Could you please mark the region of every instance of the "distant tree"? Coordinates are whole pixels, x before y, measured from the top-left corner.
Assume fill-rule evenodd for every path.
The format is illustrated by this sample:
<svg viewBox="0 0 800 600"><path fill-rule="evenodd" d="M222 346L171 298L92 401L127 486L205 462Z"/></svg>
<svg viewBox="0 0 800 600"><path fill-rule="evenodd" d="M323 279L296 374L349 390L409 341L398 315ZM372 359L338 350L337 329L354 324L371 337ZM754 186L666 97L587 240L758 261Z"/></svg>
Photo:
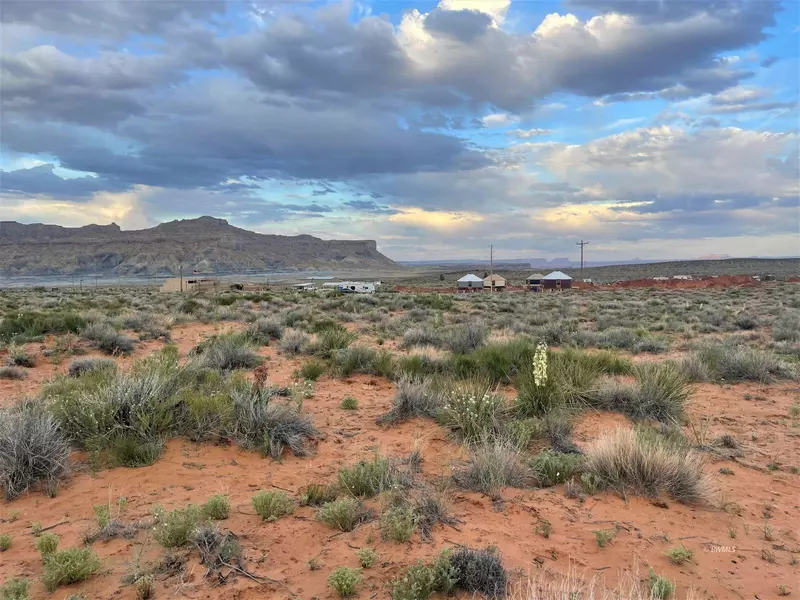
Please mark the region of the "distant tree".
<svg viewBox="0 0 800 600"><path fill-rule="evenodd" d="M490 275L489 274L488 272L484 272L483 278L485 279L486 278Z"/></svg>
<svg viewBox="0 0 800 600"><path fill-rule="evenodd" d="M445 281L445 277L443 273L441 273L439 278L441 282L442 281Z"/></svg>

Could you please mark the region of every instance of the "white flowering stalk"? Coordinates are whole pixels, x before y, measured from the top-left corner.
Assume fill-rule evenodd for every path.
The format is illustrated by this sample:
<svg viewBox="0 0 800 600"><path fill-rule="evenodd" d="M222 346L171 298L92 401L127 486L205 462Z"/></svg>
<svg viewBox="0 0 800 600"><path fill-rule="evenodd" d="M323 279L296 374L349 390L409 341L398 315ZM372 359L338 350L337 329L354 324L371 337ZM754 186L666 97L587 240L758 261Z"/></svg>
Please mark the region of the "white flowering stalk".
<svg viewBox="0 0 800 600"><path fill-rule="evenodd" d="M534 382L537 387L543 386L547 381L547 348L544 342L539 342L536 349L533 360L534 378Z"/></svg>

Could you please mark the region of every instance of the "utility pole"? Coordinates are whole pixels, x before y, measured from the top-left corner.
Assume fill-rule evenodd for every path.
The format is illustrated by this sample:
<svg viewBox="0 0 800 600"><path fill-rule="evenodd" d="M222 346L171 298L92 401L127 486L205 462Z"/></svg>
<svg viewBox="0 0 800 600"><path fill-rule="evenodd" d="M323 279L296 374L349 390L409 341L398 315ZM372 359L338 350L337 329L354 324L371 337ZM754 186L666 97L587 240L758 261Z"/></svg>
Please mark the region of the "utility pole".
<svg viewBox="0 0 800 600"><path fill-rule="evenodd" d="M494 290L493 267L493 245L490 245L490 291L493 292Z"/></svg>
<svg viewBox="0 0 800 600"><path fill-rule="evenodd" d="M182 276L183 269L183 265L182 258L179 262L179 267L180 287L180 291L182 294L183 290L183 274Z"/></svg>
<svg viewBox="0 0 800 600"><path fill-rule="evenodd" d="M582 240L578 243L575 244L581 247L580 271L581 283L583 283L584 275L584 246L590 243L589 241L584 241Z"/></svg>

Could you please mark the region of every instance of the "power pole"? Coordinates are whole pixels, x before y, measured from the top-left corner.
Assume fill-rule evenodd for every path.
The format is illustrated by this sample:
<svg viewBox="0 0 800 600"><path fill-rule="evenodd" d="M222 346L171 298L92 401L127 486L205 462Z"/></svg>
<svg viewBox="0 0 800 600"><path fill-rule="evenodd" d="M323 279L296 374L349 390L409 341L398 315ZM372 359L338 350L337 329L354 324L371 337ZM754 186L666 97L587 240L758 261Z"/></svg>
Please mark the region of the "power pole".
<svg viewBox="0 0 800 600"><path fill-rule="evenodd" d="M578 243L575 244L581 247L580 271L581 283L583 283L584 275L584 246L590 243L589 241L584 241L582 240Z"/></svg>
<svg viewBox="0 0 800 600"><path fill-rule="evenodd" d="M183 290L183 274L182 276L183 264L181 259L179 262L179 267L180 287L180 291L182 294Z"/></svg>
<svg viewBox="0 0 800 600"><path fill-rule="evenodd" d="M493 245L490 245L490 291L493 292L494 290L493 267Z"/></svg>

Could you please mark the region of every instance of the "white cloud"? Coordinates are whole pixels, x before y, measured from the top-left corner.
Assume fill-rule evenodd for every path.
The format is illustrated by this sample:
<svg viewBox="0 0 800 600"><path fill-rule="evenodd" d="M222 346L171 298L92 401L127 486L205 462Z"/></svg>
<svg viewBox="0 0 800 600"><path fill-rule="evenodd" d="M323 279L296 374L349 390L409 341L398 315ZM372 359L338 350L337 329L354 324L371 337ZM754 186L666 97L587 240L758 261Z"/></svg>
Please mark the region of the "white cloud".
<svg viewBox="0 0 800 600"><path fill-rule="evenodd" d="M544 136L552 134L554 130L544 129L539 129L535 128L526 130L520 129L516 129L508 131L507 135L516 137L522 139L528 139L533 137Z"/></svg>
<svg viewBox="0 0 800 600"><path fill-rule="evenodd" d="M495 113L484 116L481 120L484 127L488 128L501 127L515 123L519 121L519 117L505 113Z"/></svg>

